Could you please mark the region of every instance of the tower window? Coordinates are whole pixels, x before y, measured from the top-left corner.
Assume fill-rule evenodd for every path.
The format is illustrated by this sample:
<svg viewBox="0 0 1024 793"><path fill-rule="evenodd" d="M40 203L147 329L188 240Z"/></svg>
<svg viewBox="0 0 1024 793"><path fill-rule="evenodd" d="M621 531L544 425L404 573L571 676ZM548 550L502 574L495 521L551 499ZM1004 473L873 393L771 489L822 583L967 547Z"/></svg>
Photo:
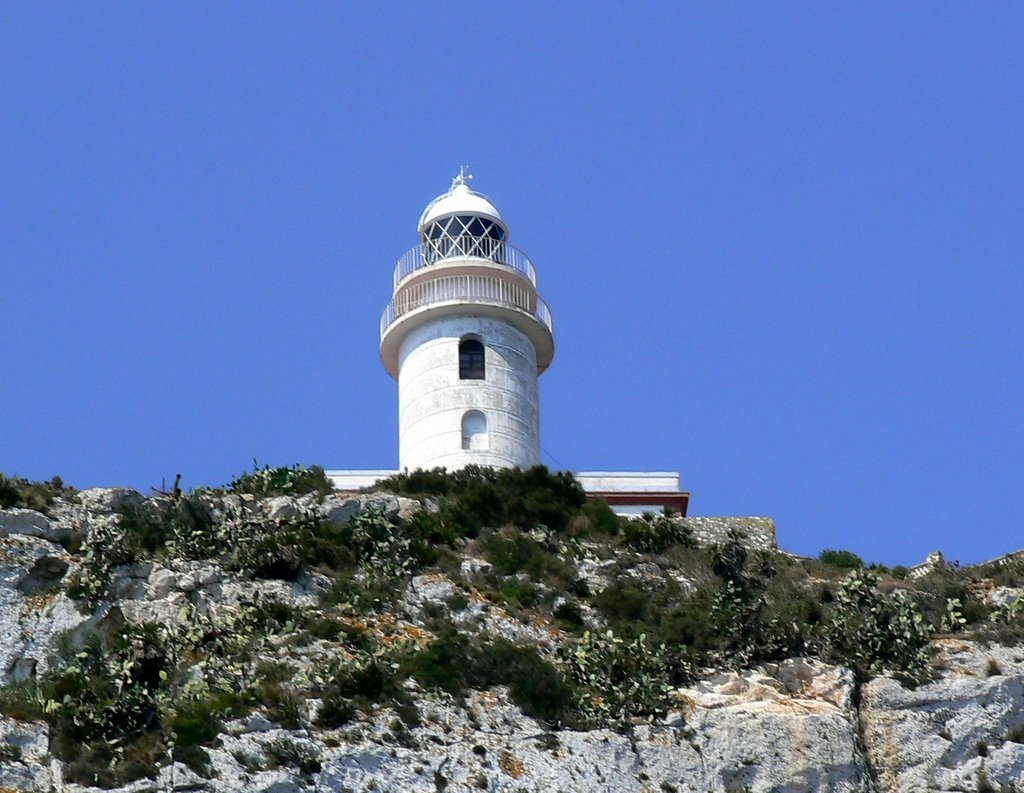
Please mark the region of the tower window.
<svg viewBox="0 0 1024 793"><path fill-rule="evenodd" d="M468 379L485 380L485 348L480 340L472 338L460 340L459 349L459 377L464 380Z"/></svg>
<svg viewBox="0 0 1024 793"><path fill-rule="evenodd" d="M462 448L466 450L483 451L487 450L489 445L486 415L476 410L469 410L462 417Z"/></svg>

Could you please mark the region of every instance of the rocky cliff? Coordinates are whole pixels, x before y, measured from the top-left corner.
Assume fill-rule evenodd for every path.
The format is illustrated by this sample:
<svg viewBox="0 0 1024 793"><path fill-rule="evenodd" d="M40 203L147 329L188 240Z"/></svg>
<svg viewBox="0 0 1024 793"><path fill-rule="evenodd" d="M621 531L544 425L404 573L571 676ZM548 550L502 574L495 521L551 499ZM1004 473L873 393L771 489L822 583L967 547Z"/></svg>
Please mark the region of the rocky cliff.
<svg viewBox="0 0 1024 793"><path fill-rule="evenodd" d="M857 791L1024 791L1024 628L1017 599L1024 581L1019 568L944 570L910 582L883 570L852 572L744 546L740 534L712 548L699 548L680 521L652 517L628 527L579 498L569 483L545 481L527 499L489 503L501 493L432 486L416 498L386 493L334 494L325 489L297 495L249 481L222 490L151 499L119 489L57 494L40 511L11 507L0 514L0 791L304 791Z"/></svg>

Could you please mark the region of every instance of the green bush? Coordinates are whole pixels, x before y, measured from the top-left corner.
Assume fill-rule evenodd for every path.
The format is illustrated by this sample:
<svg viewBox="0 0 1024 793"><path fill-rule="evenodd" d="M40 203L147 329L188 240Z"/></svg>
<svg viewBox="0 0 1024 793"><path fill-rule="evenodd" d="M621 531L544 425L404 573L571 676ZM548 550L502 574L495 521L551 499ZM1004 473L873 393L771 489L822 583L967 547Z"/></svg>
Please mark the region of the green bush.
<svg viewBox="0 0 1024 793"><path fill-rule="evenodd" d="M264 751L269 761L269 768L285 767L297 770L306 782L311 781L313 775L321 771L321 763L318 751L309 743L297 741L289 737L278 737L264 746Z"/></svg>
<svg viewBox="0 0 1024 793"><path fill-rule="evenodd" d="M488 531L477 542L486 559L493 565L496 572L506 576L525 573L536 579L553 576L568 584L576 577L573 567L551 552L545 545L522 531Z"/></svg>
<svg viewBox="0 0 1024 793"><path fill-rule="evenodd" d="M863 560L855 554L846 550L837 550L827 549L821 551L818 558L820 562L827 564L840 569L859 569L865 566Z"/></svg>
<svg viewBox="0 0 1024 793"><path fill-rule="evenodd" d="M507 686L512 700L527 715L553 725L575 724L578 720L573 710L573 696L571 687L562 675L532 647L520 646L501 638L469 637L449 627L424 649L411 655L403 665L402 672L416 678L425 688L445 691L460 699L470 688L485 689L500 685Z"/></svg>
<svg viewBox="0 0 1024 793"><path fill-rule="evenodd" d="M326 475L323 469L318 466L307 468L301 465L272 467L268 465L260 468L254 459L254 471L241 474L226 486L231 493L249 494L259 497L280 496L284 495L297 497L311 493L315 493L322 498L334 491L333 485Z"/></svg>
<svg viewBox="0 0 1024 793"><path fill-rule="evenodd" d="M59 476L55 476L48 482L37 482L14 476L10 478L0 473L0 508L4 509L14 507L30 509L40 512L46 513L54 498L61 497L67 498L75 494L76 490L65 485Z"/></svg>
<svg viewBox="0 0 1024 793"><path fill-rule="evenodd" d="M588 500L582 510L587 522L588 534L595 535L603 535L609 537L617 535L623 522L610 507L605 499L599 497Z"/></svg>
<svg viewBox="0 0 1024 793"><path fill-rule="evenodd" d="M553 616L571 630L579 628L584 626L584 622L582 612L579 604L573 601L565 601L553 610Z"/></svg>
<svg viewBox="0 0 1024 793"><path fill-rule="evenodd" d="M509 525L528 530L542 525L556 531L564 531L586 502L585 493L569 472L550 473L546 467L498 469L476 466L468 467L450 472L442 468L398 474L378 482L373 489L410 496L433 496L442 498L442 517L461 536L474 537L482 528L495 528Z"/></svg>
<svg viewBox="0 0 1024 793"><path fill-rule="evenodd" d="M671 685L666 645L654 645L642 634L628 642L618 637L610 630L602 634L587 632L570 647L562 650L562 659L579 688L576 703L583 720L591 726L626 727L634 716L653 718L663 715L670 706Z"/></svg>
<svg viewBox="0 0 1024 793"><path fill-rule="evenodd" d="M185 699L175 703L169 715L167 729L173 734L177 747L199 746L212 742L218 735L222 726L221 713L216 701L206 698Z"/></svg>
<svg viewBox="0 0 1024 793"><path fill-rule="evenodd" d="M660 554L675 545L691 548L697 546L692 531L689 526L683 524L669 515L647 512L638 518L623 520L620 524L619 535L623 543L636 550L645 553Z"/></svg>
<svg viewBox="0 0 1024 793"><path fill-rule="evenodd" d="M35 721L42 720L45 715L45 701L37 683L34 679L25 679L0 687L0 714L19 721Z"/></svg>
<svg viewBox="0 0 1024 793"><path fill-rule="evenodd" d="M322 673L326 681L318 690L323 704L318 714L319 725L326 727L337 727L349 722L359 711L368 712L374 707L381 704L393 707L408 727L419 723L418 714L410 696L401 685L401 680L388 661L369 655L350 661L335 663Z"/></svg>
<svg viewBox="0 0 1024 793"><path fill-rule="evenodd" d="M119 524L122 534L122 553L126 558L139 559L152 558L165 552L169 544L179 553L192 552L187 558L200 558L222 551L214 532L214 514L208 498L199 493L190 493L173 500L147 500L138 505L126 505L119 510Z"/></svg>
<svg viewBox="0 0 1024 793"><path fill-rule="evenodd" d="M851 666L857 677L863 681L882 671L893 671L912 679L921 679L927 664L926 648L932 628L910 596L900 590L888 596L879 590L877 577L869 571L859 570L850 573L838 588L828 621L822 625L823 647L832 660Z"/></svg>
<svg viewBox="0 0 1024 793"><path fill-rule="evenodd" d="M535 608L541 603L543 594L540 587L528 580L517 577L511 577L498 580L492 584L488 593L492 600L505 605L529 609Z"/></svg>

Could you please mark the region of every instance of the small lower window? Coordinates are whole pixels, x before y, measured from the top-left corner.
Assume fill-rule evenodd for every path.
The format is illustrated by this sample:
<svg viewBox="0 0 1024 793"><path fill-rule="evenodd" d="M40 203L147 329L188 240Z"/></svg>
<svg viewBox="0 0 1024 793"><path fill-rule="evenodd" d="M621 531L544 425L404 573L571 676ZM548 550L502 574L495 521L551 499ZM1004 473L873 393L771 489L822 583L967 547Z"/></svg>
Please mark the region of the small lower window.
<svg viewBox="0 0 1024 793"><path fill-rule="evenodd" d="M486 417L482 412L475 410L469 410L462 417L462 449L467 450L481 451L488 449L488 434Z"/></svg>

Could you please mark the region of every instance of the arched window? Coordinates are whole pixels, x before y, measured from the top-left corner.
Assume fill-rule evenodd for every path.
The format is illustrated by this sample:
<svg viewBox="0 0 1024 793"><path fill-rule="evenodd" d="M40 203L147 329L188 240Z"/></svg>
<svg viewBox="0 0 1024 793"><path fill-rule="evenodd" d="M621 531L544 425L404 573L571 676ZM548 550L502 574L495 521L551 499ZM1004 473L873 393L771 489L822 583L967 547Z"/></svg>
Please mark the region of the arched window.
<svg viewBox="0 0 1024 793"><path fill-rule="evenodd" d="M488 449L487 417L481 412L476 410L469 410L462 417L462 449L467 450L482 451Z"/></svg>
<svg viewBox="0 0 1024 793"><path fill-rule="evenodd" d="M459 342L459 377L464 380L468 379L485 380L485 348L480 340L473 338L465 338Z"/></svg>

